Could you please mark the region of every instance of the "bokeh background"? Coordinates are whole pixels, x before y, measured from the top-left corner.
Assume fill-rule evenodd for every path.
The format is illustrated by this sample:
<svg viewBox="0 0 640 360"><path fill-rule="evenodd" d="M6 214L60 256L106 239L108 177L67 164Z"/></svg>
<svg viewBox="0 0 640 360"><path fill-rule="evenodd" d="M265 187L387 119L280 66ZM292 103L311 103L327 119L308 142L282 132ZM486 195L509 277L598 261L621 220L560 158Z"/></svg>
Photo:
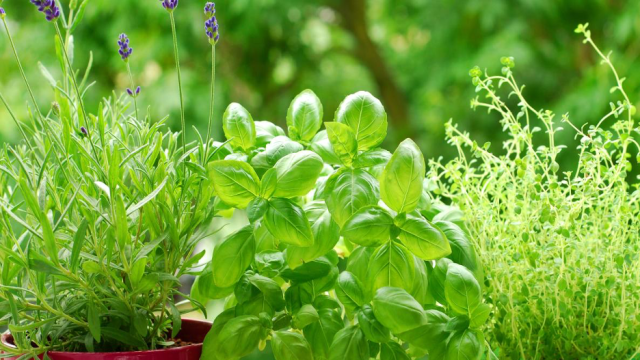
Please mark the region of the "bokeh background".
<svg viewBox="0 0 640 360"><path fill-rule="evenodd" d="M596 122L608 107L612 77L573 31L578 23L589 22L595 39L606 51L610 50L632 98L637 100L640 87L639 56L640 2L616 0L219 0L217 5L221 34L218 50L215 119L215 138L221 139L221 115L231 101L243 103L256 120L270 120L283 125L289 103L296 94L307 88L313 89L323 101L325 121L331 121L336 108L346 95L361 90L369 91L382 100L387 110L391 126L387 146L392 149L400 138L411 136L422 147L427 158L452 158L456 151L444 141L444 123L451 118L481 143L492 142L493 151L500 151L501 129L496 116L470 110L470 101L475 95L467 71L475 65L496 73L500 71L500 56L515 56L518 82L526 85L525 94L534 107L551 109L559 116L567 112L576 124ZM86 95L90 108L95 110L100 99L113 91L122 92L129 85L125 67L117 54L117 36L123 31L129 35L134 51L131 64L137 82L143 86L140 106L149 108L154 120L169 113L172 128L179 129L179 104L168 15L156 0L90 0L84 20L75 32L75 67L83 72L91 50L94 61L90 80L97 82ZM210 50L203 31L203 1L182 0L176 14L185 89L187 123L205 132L209 106ZM54 30L27 0L7 0L3 3L30 81L42 84L35 89L42 108L49 108L53 93L36 65L39 61L55 75L58 68L53 41ZM0 39L0 90L23 119L27 113L27 98L6 39L3 35ZM4 107L0 107L0 141L13 143L20 138ZM561 142L573 142L573 132L568 129L559 135ZM570 166L573 159L571 152L561 156L561 163Z"/></svg>

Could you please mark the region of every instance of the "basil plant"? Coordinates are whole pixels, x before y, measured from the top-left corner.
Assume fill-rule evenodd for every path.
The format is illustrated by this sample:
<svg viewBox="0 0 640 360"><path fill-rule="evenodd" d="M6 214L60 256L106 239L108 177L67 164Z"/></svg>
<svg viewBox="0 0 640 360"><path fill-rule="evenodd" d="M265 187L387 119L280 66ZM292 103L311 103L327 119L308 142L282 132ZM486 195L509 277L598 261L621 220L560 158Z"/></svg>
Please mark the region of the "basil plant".
<svg viewBox="0 0 640 360"><path fill-rule="evenodd" d="M270 122L254 121L250 113L238 103L231 104L224 113L223 128L229 143L220 147L219 160L210 162L207 169L217 197L227 207L245 211L249 224L229 236L215 247L212 262L195 281L192 296L197 299L226 299L225 309L217 318L204 343L203 359L238 359L270 344L276 359L407 359L427 356L431 359L478 359L486 353L492 354L483 337L482 329L490 313L490 307L483 302L481 266L459 218L445 207L432 205L425 178L425 161L419 147L410 139L402 141L393 154L380 147L387 133L387 116L381 103L369 93L361 92L348 96L337 109L334 122L322 124L323 110L320 99L307 89L295 98L288 109L286 120L288 132Z"/></svg>

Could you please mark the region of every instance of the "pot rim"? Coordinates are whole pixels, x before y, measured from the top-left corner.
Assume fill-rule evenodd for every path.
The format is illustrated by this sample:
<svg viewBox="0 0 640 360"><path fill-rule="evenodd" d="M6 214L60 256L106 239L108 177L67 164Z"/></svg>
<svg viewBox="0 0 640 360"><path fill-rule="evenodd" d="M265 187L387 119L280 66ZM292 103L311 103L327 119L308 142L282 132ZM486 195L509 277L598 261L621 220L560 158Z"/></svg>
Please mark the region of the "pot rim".
<svg viewBox="0 0 640 360"><path fill-rule="evenodd" d="M109 356L127 355L146 354L164 352L162 353L182 351L181 350L195 347L202 347L202 342L188 345L177 347L163 349L131 351L109 352L75 352L53 351L47 351L48 354L58 354L75 355L79 356L84 355L111 355ZM7 331L1 334L1 341L3 345L12 348L17 348L13 342L13 337L8 329ZM182 319L183 325L188 324L198 326L211 326L212 322L204 320L194 319Z"/></svg>

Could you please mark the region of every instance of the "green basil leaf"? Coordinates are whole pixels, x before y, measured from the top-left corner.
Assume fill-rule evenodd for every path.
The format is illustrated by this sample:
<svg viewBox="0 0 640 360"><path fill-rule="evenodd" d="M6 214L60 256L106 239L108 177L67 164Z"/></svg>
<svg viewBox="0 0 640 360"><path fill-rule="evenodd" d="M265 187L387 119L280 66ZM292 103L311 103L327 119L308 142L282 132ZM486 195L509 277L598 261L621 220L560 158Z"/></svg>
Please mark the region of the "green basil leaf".
<svg viewBox="0 0 640 360"><path fill-rule="evenodd" d="M385 166L391 158L392 154L388 151L384 149L378 148L374 149L361 153L357 157L353 162L353 167L358 168L367 168L381 166Z"/></svg>
<svg viewBox="0 0 640 360"><path fill-rule="evenodd" d="M450 319L445 328L446 331L451 332L460 332L468 329L470 324L470 318L465 315L460 315Z"/></svg>
<svg viewBox="0 0 640 360"><path fill-rule="evenodd" d="M449 264L444 286L445 292L445 296L449 305L456 313L472 317L472 313L482 302L482 292L479 284L470 271L463 266L455 263Z"/></svg>
<svg viewBox="0 0 640 360"><path fill-rule="evenodd" d="M303 264L324 255L335 247L340 237L340 230L338 226L332 218L325 204L321 201L315 201L305 205L305 212L310 220L314 239L314 245L307 247L299 247L291 245L286 250L286 255L287 263L292 270Z"/></svg>
<svg viewBox="0 0 640 360"><path fill-rule="evenodd" d="M257 222L255 226L254 234L256 242L256 253L262 253L266 251L275 251L280 252L279 247L284 247L284 244L279 244L279 241L270 233L265 224L264 218Z"/></svg>
<svg viewBox="0 0 640 360"><path fill-rule="evenodd" d="M489 317L491 309L489 305L482 303L472 311L471 315L470 324L470 329L479 329L485 324Z"/></svg>
<svg viewBox="0 0 640 360"><path fill-rule="evenodd" d="M453 262L449 258L443 258L436 261L436 265L432 272L429 275L429 291L436 301L444 305L448 305L445 295L445 283L449 265Z"/></svg>
<svg viewBox="0 0 640 360"><path fill-rule="evenodd" d="M368 247L362 247L362 246L355 249L348 258L346 271L348 271L358 278L363 283L367 281L368 277L368 266L373 254L376 249Z"/></svg>
<svg viewBox="0 0 640 360"><path fill-rule="evenodd" d="M372 294L381 288L390 286L410 290L412 290L415 273L413 255L403 246L397 243L390 241L377 249L372 256L370 262L368 270L368 278L367 282L369 291Z"/></svg>
<svg viewBox="0 0 640 360"><path fill-rule="evenodd" d="M254 169L248 164L244 162L233 160L221 160L210 163L209 167L209 171L216 194L223 202L230 206L242 209L247 207L250 201L259 195L260 189L260 181Z"/></svg>
<svg viewBox="0 0 640 360"><path fill-rule="evenodd" d="M312 90L307 89L298 94L291 103L288 109L286 120L290 135L293 139L305 141L311 141L322 125L323 112L323 108L320 100Z"/></svg>
<svg viewBox="0 0 640 360"><path fill-rule="evenodd" d="M315 308L319 310L324 309L340 309L340 303L335 299L327 295L323 294L317 296L316 297L313 304Z"/></svg>
<svg viewBox="0 0 640 360"><path fill-rule="evenodd" d="M270 167L274 166L279 160L287 155L299 152L305 149L301 144L297 142L292 140L285 136L278 136L273 139L269 144L267 144L264 152L266 159L267 165Z"/></svg>
<svg viewBox="0 0 640 360"><path fill-rule="evenodd" d="M327 122L325 125L328 137L334 152L338 157L340 159L341 163L347 166L351 166L352 162L358 151L356 137L355 139L355 134L350 127L344 124L335 122Z"/></svg>
<svg viewBox="0 0 640 360"><path fill-rule="evenodd" d="M368 206L360 209L348 219L342 227L341 234L344 238L353 243L364 246L376 247L384 243L389 241L390 237L391 228L394 224L393 218L386 210L377 206Z"/></svg>
<svg viewBox="0 0 640 360"><path fill-rule="evenodd" d="M268 277L271 278L277 277L285 265L284 255L282 252L274 250L266 250L261 252L260 252L255 255L255 264L257 269L259 273Z"/></svg>
<svg viewBox="0 0 640 360"><path fill-rule="evenodd" d="M259 290L263 295L266 302L276 311L282 311L285 307L285 302L282 289L278 283L272 279L256 274L248 276L249 282Z"/></svg>
<svg viewBox="0 0 640 360"><path fill-rule="evenodd" d="M273 354L276 360L313 360L313 356L311 348L308 342L301 334L293 332L283 331L277 331L272 333L272 346Z"/></svg>
<svg viewBox="0 0 640 360"><path fill-rule="evenodd" d="M350 326L339 331L335 336L331 345L329 360L342 360L346 359L353 360L369 360L369 345L363 333L358 326Z"/></svg>
<svg viewBox="0 0 640 360"><path fill-rule="evenodd" d="M235 317L235 309L231 308L224 311L218 315L213 323L212 327L207 334L203 342L202 353L201 359L214 360L223 360L218 357L220 353L218 349L220 344L219 339L219 335L223 328L229 321Z"/></svg>
<svg viewBox="0 0 640 360"><path fill-rule="evenodd" d="M436 359L443 359L445 355L447 340L450 334L446 329L447 323L451 320L448 316L441 312L436 310L426 310L425 315L427 320L425 324L411 330L402 333L396 334L401 340L419 348L427 350L431 358Z"/></svg>
<svg viewBox="0 0 640 360"><path fill-rule="evenodd" d="M380 360L412 360L402 347L398 343L394 342L389 342L381 345Z"/></svg>
<svg viewBox="0 0 640 360"><path fill-rule="evenodd" d="M377 319L370 305L364 305L362 309L358 313L358 323L363 332L368 340L372 342L381 343L385 343L391 341L390 332L382 323L380 323Z"/></svg>
<svg viewBox="0 0 640 360"><path fill-rule="evenodd" d="M414 254L424 260L435 260L446 256L451 253L449 242L443 232L421 216L407 215L405 219L395 224L401 229L399 237L403 244Z"/></svg>
<svg viewBox="0 0 640 360"><path fill-rule="evenodd" d="M317 133L311 142L310 149L321 157L325 163L335 165L342 164L338 156L335 152L328 137L327 130L322 130Z"/></svg>
<svg viewBox="0 0 640 360"><path fill-rule="evenodd" d="M379 200L379 188L377 180L367 172L361 169L349 169L331 177L329 180L332 184L328 184L326 203L329 210L334 220L342 227L348 219L360 209L366 206L376 205Z"/></svg>
<svg viewBox="0 0 640 360"><path fill-rule="evenodd" d="M269 121L255 121L256 135L256 147L264 147L274 138L278 136L284 136L286 135L283 129Z"/></svg>
<svg viewBox="0 0 640 360"><path fill-rule="evenodd" d="M227 322L219 333L218 338L217 347L219 351L218 357L222 359L236 359L248 355L256 349L259 342L264 336L264 331L261 325L260 319L256 316L250 315L243 315L232 319Z"/></svg>
<svg viewBox="0 0 640 360"><path fill-rule="evenodd" d="M211 264L214 282L219 288L225 288L234 285L242 276L253 260L255 252L255 239L253 233L253 228L249 225L236 232L228 237L215 247Z"/></svg>
<svg viewBox="0 0 640 360"><path fill-rule="evenodd" d="M329 260L325 257L320 257L320 258L304 264L294 269L287 269L283 270L280 276L287 280L298 282L305 282L321 278L328 275L330 273L333 266Z"/></svg>
<svg viewBox="0 0 640 360"><path fill-rule="evenodd" d="M290 198L291 197L306 196L315 186L316 182L322 171L324 165L320 156L310 151L305 150L285 156L278 161L274 167L277 173L277 186L273 196Z"/></svg>
<svg viewBox="0 0 640 360"><path fill-rule="evenodd" d="M265 172L262 176L261 183L260 194L263 198L268 199L272 197L276 189L277 185L277 171L272 168Z"/></svg>
<svg viewBox="0 0 640 360"><path fill-rule="evenodd" d="M200 302L205 304L208 300L217 299L222 299L233 293L234 289L234 285L225 288L221 288L215 285L211 269L206 269L202 274L195 279L191 292L191 296Z"/></svg>
<svg viewBox="0 0 640 360"><path fill-rule="evenodd" d="M416 208L421 197L426 170L425 160L418 146L410 139L405 139L398 147L384 169L380 182L380 191L382 199L389 207L399 213L407 213L412 211Z"/></svg>
<svg viewBox="0 0 640 360"><path fill-rule="evenodd" d="M292 323L294 327L298 329L302 329L314 322L319 320L319 316L316 310L313 305L309 304L304 304L293 316Z"/></svg>
<svg viewBox="0 0 640 360"><path fill-rule="evenodd" d="M330 354L329 353L331 345L336 334L339 331L344 327L344 322L339 312L333 309L318 309L319 321L310 324L304 328L304 335L311 347L315 360L324 360L329 359Z"/></svg>
<svg viewBox="0 0 640 360"><path fill-rule="evenodd" d="M253 119L248 111L241 105L237 103L233 103L228 106L223 115L223 129L225 136L233 147L242 149L246 151L250 149L256 145L256 128Z"/></svg>
<svg viewBox="0 0 640 360"><path fill-rule="evenodd" d="M428 284L428 273L427 264L421 259L414 255L414 262L415 274L414 279L413 286L410 292L413 297L421 304L423 305L434 301L430 301Z"/></svg>
<svg viewBox="0 0 640 360"><path fill-rule="evenodd" d="M448 341L446 356L446 360L477 360L481 358L483 351L483 345L480 341L478 336L475 331L469 330L464 330L464 331L454 334L452 338Z"/></svg>
<svg viewBox="0 0 640 360"><path fill-rule="evenodd" d="M360 281L354 275L347 271L344 271L339 275L337 285L335 289L338 298L345 308L346 311L351 317L355 310L361 307L366 303L366 299L364 287Z"/></svg>
<svg viewBox="0 0 640 360"><path fill-rule="evenodd" d="M346 97L340 105L335 115L335 121L341 123L348 125L354 131L358 144L358 150L365 151L375 147L382 143L387 133L387 115L381 102L369 93L364 91L361 91Z"/></svg>
<svg viewBox="0 0 640 360"><path fill-rule="evenodd" d="M256 197L249 203L246 210L249 221L253 223L260 219L266 212L269 206L268 200L262 198Z"/></svg>
<svg viewBox="0 0 640 360"><path fill-rule="evenodd" d="M271 234L277 239L285 243L302 247L312 246L314 242L313 232L304 211L297 205L288 199L274 198L269 201L269 207L263 219L265 225Z"/></svg>
<svg viewBox="0 0 640 360"><path fill-rule="evenodd" d="M477 281L482 285L484 281L484 271L482 265L479 260L473 245L463 230L455 223L447 221L438 221L433 224L438 227L445 235L449 242L451 249L451 254L447 257L456 263L462 265L472 272Z"/></svg>
<svg viewBox="0 0 640 360"><path fill-rule="evenodd" d="M385 287L378 290L375 295L372 302L373 310L376 318L394 334L400 334L414 329L427 323L427 318L421 305L404 289L392 287Z"/></svg>

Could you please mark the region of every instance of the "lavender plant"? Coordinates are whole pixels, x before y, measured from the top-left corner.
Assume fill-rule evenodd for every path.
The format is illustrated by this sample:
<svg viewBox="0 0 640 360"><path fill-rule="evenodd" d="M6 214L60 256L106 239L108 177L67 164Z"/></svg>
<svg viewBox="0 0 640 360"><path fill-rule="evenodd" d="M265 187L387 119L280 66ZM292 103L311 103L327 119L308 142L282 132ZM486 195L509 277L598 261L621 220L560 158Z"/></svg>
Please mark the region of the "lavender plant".
<svg viewBox="0 0 640 360"><path fill-rule="evenodd" d="M638 154L636 110L611 59L596 46L586 25L580 25L576 30L593 49L612 74L615 82L610 92L619 99L611 102L611 110L596 121L588 121L578 128L565 113L560 119L550 110L539 109L528 103L512 72L516 62L511 58L502 58L503 75L490 75L475 67L470 73L479 96L472 101L471 106L497 114L509 137L503 144L505 155L498 155L475 142L470 135L449 124L447 131L449 142L458 148L459 157L446 165L433 161L430 175L434 192L440 199L450 201L464 213L465 222L487 272L488 299L497 309L488 334L503 359L635 359L640 353L639 231L640 208L638 180L628 180L634 154ZM581 143L575 150L556 143L556 134L562 130L561 124L569 126ZM580 156L576 168L562 169L555 159L561 151L574 151ZM517 107L508 106L512 98Z"/></svg>

